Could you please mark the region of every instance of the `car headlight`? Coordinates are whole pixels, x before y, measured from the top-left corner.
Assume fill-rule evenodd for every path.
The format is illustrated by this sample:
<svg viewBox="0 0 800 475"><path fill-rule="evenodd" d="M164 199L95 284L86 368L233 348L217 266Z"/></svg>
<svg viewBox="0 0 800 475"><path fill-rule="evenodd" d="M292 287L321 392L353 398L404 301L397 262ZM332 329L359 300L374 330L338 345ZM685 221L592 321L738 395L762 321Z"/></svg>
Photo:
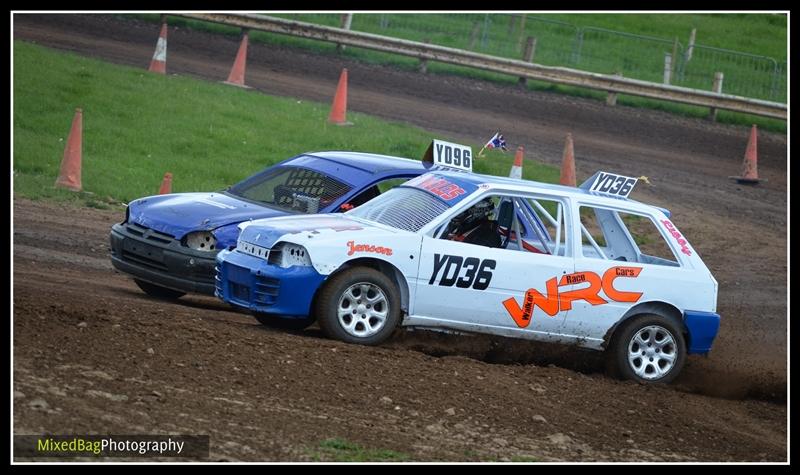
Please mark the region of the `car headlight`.
<svg viewBox="0 0 800 475"><path fill-rule="evenodd" d="M217 241L214 235L209 231L199 231L187 234L183 240L184 245L194 250L201 251L214 251L217 249L216 245Z"/></svg>
<svg viewBox="0 0 800 475"><path fill-rule="evenodd" d="M300 245L289 243L279 243L270 250L268 260L270 264L285 268L296 266L312 266L311 260L306 249Z"/></svg>

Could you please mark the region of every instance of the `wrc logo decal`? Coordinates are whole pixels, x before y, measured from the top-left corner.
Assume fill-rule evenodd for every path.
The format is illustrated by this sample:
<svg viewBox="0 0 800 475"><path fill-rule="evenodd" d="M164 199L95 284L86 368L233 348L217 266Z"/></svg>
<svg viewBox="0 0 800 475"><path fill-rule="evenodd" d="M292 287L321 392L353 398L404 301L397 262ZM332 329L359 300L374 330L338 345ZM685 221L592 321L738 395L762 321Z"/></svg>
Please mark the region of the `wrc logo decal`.
<svg viewBox="0 0 800 475"><path fill-rule="evenodd" d="M564 275L559 281L554 277L546 281L546 295L533 288L527 290L523 299L523 304L521 308L514 297L502 301L503 306L520 328L526 328L530 323L533 312L536 306L540 307L548 316L554 316L560 311L566 311L572 309L572 302L576 300L584 300L593 305L601 305L609 302L598 295L601 289L609 299L619 302L636 302L642 297L642 292L629 292L616 290L613 285L614 281L617 277L626 277L637 278L643 268L616 266L608 269L601 278L597 273L587 271ZM588 287L559 293L559 287L587 283Z"/></svg>

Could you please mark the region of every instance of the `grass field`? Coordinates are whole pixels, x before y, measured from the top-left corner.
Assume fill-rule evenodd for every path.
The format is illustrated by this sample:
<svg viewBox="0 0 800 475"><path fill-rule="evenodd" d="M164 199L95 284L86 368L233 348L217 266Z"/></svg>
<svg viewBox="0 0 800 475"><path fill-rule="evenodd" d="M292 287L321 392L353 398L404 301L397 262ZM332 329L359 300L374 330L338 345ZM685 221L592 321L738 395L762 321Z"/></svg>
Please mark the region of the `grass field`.
<svg viewBox="0 0 800 475"><path fill-rule="evenodd" d="M566 22L583 27L596 27L655 37L672 38L678 37L683 44L687 44L691 28L697 28L696 43L704 45L738 51L756 55L770 56L779 61L787 60L787 19L786 15L764 14L645 14L638 13L619 14L535 14L534 16Z"/></svg>
<svg viewBox="0 0 800 475"><path fill-rule="evenodd" d="M420 159L432 138L448 139L405 124L387 122L364 114L348 113L348 120L356 124L350 128L327 124L330 105L269 96L225 85L183 77L152 74L141 69L119 66L15 41L14 58L13 180L15 193L23 197L77 200L99 207L157 193L165 171L173 173L173 192L219 190L285 158L309 151L338 150L371 152ZM85 192L77 194L54 188L74 112L79 107L83 109L82 181ZM489 150L484 158L474 161L475 172L508 176L514 155ZM524 170L525 178L551 182L557 182L559 173L556 168L536 164L529 160ZM487 129L485 137L476 137L471 145L477 149L495 132Z"/></svg>
<svg viewBox="0 0 800 475"><path fill-rule="evenodd" d="M690 30L697 27L697 44L737 49L749 54L770 56L779 61L786 61L787 45L786 16L770 14L528 14L523 34L518 17L513 24L510 15L486 15L378 14L355 14L352 27L355 30L467 49L489 54L514 58L521 58L522 36L531 35L538 37L535 62L547 65L571 67L601 73L621 72L627 77L657 82L663 79L663 54L672 50L673 39L678 38L682 49L686 47ZM715 70L725 72L723 92L776 101L786 100L786 67L781 74L770 74L771 62L760 58L738 56L715 50L697 48L680 73L675 72L672 84L710 90ZM371 64L388 64L407 70L416 69L420 63L416 59L352 47L337 53L334 44L263 32L252 31L250 41L310 49L323 54L339 54ZM620 95L617 102L622 105L656 109L687 116L705 118L709 112L707 108L690 106L663 101ZM431 62L427 70L434 74L456 74L506 84L516 84L517 78L475 69ZM786 133L786 121L722 111L718 115L718 122L743 125L758 124L761 129ZM529 89L605 100L605 92L529 80ZM170 24L231 35L240 35L238 28L170 16ZM340 22L338 14L280 14L276 16L335 26ZM663 37L665 41L645 40L607 32L603 28L641 35ZM597 28L584 33L579 54L575 51L575 26ZM133 15L141 19L158 22L158 15Z"/></svg>

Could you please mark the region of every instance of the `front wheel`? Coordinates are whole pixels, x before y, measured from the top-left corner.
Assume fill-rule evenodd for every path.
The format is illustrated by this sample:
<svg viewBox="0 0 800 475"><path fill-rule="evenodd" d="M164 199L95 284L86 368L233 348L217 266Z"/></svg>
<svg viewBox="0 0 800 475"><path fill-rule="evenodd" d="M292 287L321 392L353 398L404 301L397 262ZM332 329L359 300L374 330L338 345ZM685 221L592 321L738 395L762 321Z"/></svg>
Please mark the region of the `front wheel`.
<svg viewBox="0 0 800 475"><path fill-rule="evenodd" d="M400 294L394 282L381 272L367 267L355 267L344 271L329 281L322 290L318 300L316 309L320 327L327 336L347 342L366 345L378 345L390 337L400 321Z"/></svg>
<svg viewBox="0 0 800 475"><path fill-rule="evenodd" d="M157 298L167 300L175 300L185 295L187 293L163 287L138 279L134 279L134 280L138 287L148 295Z"/></svg>
<svg viewBox="0 0 800 475"><path fill-rule="evenodd" d="M612 363L620 376L626 379L631 379L644 384L669 383L677 377L685 363L686 357L686 345L684 336L680 329L673 320L659 315L643 315L626 322L614 339L613 346L609 349Z"/></svg>

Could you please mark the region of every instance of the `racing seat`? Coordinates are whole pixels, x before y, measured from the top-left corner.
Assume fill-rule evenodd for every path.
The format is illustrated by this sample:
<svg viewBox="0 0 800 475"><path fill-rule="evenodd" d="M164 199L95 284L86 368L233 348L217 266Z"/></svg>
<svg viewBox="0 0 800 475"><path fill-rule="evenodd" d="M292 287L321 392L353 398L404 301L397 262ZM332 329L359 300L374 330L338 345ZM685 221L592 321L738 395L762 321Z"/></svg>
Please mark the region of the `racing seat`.
<svg viewBox="0 0 800 475"><path fill-rule="evenodd" d="M513 202L507 199L502 202L498 210L498 217L496 223L497 230L503 229L510 230L513 223L514 215ZM503 236L500 247L504 249L507 247L511 239L511 232L507 232Z"/></svg>

